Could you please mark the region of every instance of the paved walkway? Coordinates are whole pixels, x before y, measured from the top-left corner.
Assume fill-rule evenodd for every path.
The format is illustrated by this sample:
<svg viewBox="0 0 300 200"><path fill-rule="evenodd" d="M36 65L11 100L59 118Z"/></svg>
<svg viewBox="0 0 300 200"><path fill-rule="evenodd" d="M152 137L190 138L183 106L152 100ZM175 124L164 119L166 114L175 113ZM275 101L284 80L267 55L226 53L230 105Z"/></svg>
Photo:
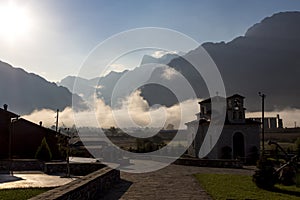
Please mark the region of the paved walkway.
<svg viewBox="0 0 300 200"><path fill-rule="evenodd" d="M37 187L55 187L59 186L64 185L76 179L76 177L66 178L62 176L66 175L64 173L56 175L49 175L44 173L40 171L15 171L14 170L13 175L5 174L0 174L0 189L18 188ZM74 157L70 157L70 162L90 163L96 161L96 159L86 158Z"/></svg>
<svg viewBox="0 0 300 200"><path fill-rule="evenodd" d="M57 175L49 175L45 174L42 172L35 171L31 172L22 172L18 171L20 172L14 172L13 176L8 174L0 174L0 189L17 188L38 187L55 187L63 185L75 180L75 178L61 178L61 176Z"/></svg>
<svg viewBox="0 0 300 200"><path fill-rule="evenodd" d="M244 174L251 175L254 173L253 169L235 169L213 168L196 167L188 166L174 165L170 165L170 166L155 172L140 174L132 174L121 172L121 176L122 180L120 184L116 185L103 199L128 199L133 200L142 199L142 200L153 199L212 199L201 187L197 181L193 176L193 174L200 173L225 173Z"/></svg>

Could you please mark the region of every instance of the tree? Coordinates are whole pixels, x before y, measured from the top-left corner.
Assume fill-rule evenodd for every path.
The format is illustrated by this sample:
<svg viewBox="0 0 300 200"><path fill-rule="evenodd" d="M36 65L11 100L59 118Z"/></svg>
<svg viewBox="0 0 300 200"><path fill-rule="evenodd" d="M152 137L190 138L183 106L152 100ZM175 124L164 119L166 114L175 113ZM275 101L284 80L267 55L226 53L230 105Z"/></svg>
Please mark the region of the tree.
<svg viewBox="0 0 300 200"><path fill-rule="evenodd" d="M69 142L70 138L69 136L65 136L61 134L59 134L58 137L59 149L63 157L67 158L66 159L67 164L66 177L70 177L70 169L69 160L70 152L71 154L70 146ZM68 131L69 134L69 129L67 129Z"/></svg>
<svg viewBox="0 0 300 200"><path fill-rule="evenodd" d="M118 129L113 126L108 129L108 131L113 135L111 136L116 136L118 132Z"/></svg>
<svg viewBox="0 0 300 200"><path fill-rule="evenodd" d="M46 138L44 137L41 142L41 145L39 146L35 155L35 158L41 160L46 161L50 161L52 158L52 154L48 144L47 143Z"/></svg>
<svg viewBox="0 0 300 200"><path fill-rule="evenodd" d="M168 124L165 129L166 130L174 130L174 127L176 127L172 124Z"/></svg>
<svg viewBox="0 0 300 200"><path fill-rule="evenodd" d="M299 136L295 142L297 153L298 156L300 156L300 138Z"/></svg>

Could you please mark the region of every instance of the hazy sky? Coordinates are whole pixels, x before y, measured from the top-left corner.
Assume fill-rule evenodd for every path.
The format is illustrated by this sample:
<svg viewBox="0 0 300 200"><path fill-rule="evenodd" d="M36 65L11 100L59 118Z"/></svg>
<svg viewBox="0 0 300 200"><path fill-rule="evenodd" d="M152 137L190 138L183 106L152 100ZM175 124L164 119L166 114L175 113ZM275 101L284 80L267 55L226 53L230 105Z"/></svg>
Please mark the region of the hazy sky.
<svg viewBox="0 0 300 200"><path fill-rule="evenodd" d="M15 10L11 12L11 17L2 17L0 33L9 25L2 25L9 21L10 31L0 37L0 60L7 62L15 66L21 67L30 72L36 73L51 81L57 81L69 75L76 75L84 59L93 48L108 37L128 29L144 27L160 27L172 29L179 31L193 38L200 43L207 42L229 41L237 36L243 35L249 27L266 17L281 11L300 11L300 1L292 0L250 0L246 1L234 0L221 0L217 1L209 0L202 0L178 1L174 0L156 1L127 0L121 1L109 1L57 0L26 0L12 1L0 0L0 8L7 9L6 5L13 2ZM11 20L20 13L18 9L25 13L21 19Z"/></svg>

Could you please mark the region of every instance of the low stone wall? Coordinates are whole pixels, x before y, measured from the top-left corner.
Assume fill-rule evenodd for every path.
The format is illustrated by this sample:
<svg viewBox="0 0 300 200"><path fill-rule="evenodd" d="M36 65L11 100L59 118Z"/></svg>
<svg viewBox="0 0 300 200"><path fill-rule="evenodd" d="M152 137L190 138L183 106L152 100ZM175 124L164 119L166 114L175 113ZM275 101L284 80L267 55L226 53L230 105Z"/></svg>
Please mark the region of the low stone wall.
<svg viewBox="0 0 300 200"><path fill-rule="evenodd" d="M6 160L0 160L0 173L7 173L10 171L8 170L15 171L42 171L48 174L66 173L67 166L66 162L49 162L45 163L41 161L34 159L13 159L12 161ZM105 165L100 163L70 163L70 173L73 175L83 176L91 173L105 167Z"/></svg>
<svg viewBox="0 0 300 200"><path fill-rule="evenodd" d="M57 188L50 190L35 197L31 198L31 200L68 200L73 199L71 200L94 199L98 199L106 192L113 187L114 184L120 180L120 171L106 167L99 170L88 175L73 181L67 184Z"/></svg>
<svg viewBox="0 0 300 200"><path fill-rule="evenodd" d="M243 163L239 160L219 159L213 160L209 159L189 158L179 158L163 156L146 156L142 155L140 156L136 156L136 159L143 160L151 160L164 163L171 163L179 165L185 165L192 166L207 167L226 168L241 168L243 167Z"/></svg>
<svg viewBox="0 0 300 200"><path fill-rule="evenodd" d="M174 163L174 164L183 165L196 166L203 167L207 167L226 168L242 168L243 166L243 164L238 160L225 160L227 159L221 160L215 160L205 159L187 158L178 158Z"/></svg>
<svg viewBox="0 0 300 200"><path fill-rule="evenodd" d="M105 167L105 165L100 163L71 163L69 164L70 168L70 174L79 176L83 176L91 173ZM66 162L47 162L49 163L45 163L44 172L48 174L65 173L66 173L67 169L67 165Z"/></svg>
<svg viewBox="0 0 300 200"><path fill-rule="evenodd" d="M4 174L9 173L10 169L12 171L42 171L48 174L55 174L66 173L67 171L67 166L66 162L50 162L46 163L35 159L15 159L11 161L7 160L0 160L0 174ZM84 176L100 169L105 167L107 165L105 165L101 163L70 163L70 171L71 175Z"/></svg>

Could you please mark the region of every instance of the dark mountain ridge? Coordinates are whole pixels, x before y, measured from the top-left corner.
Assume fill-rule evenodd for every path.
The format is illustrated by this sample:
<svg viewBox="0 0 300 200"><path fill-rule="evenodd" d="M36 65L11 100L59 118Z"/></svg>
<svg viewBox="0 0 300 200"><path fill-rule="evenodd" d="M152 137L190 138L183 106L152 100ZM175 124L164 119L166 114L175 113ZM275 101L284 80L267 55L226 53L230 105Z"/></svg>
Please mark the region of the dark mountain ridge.
<svg viewBox="0 0 300 200"><path fill-rule="evenodd" d="M256 111L260 110L260 98L258 94L259 90L267 95L266 104L266 111L279 110L289 108L300 108L300 86L299 82L300 70L300 12L282 12L266 18L249 28L244 36L240 36L229 42L212 43L208 42L201 45L209 54L216 64L222 76L226 90L228 95L239 93L246 97L246 106L249 111ZM172 58L168 65L181 73L190 83L199 98L208 98L208 92L205 84L202 78L189 63L185 61L185 57L190 56L197 56L201 50L199 48L191 51L182 57ZM161 104L171 106L178 102L175 96L167 89L157 85L154 84L141 87L141 95L147 100L150 105ZM108 76L104 77L107 82L102 82L99 97L106 99L105 103L109 102L110 95L115 84L123 74L116 74L114 80ZM165 59L164 61L150 56L145 56L141 64L150 63L155 63L166 64ZM163 72L161 68L153 71L150 79L154 80L160 79ZM129 72L133 75L138 76L141 70L137 68ZM168 80L178 88L182 87L174 80ZM107 88L107 94L101 93L102 88ZM186 94L186 99L191 98ZM185 95L184 90L181 95Z"/></svg>
<svg viewBox="0 0 300 200"><path fill-rule="evenodd" d="M9 109L20 114L28 114L37 109L50 109L54 110L58 109L62 110L67 107L72 105L72 94L66 87L58 86L54 83L50 83L43 78L37 75L32 73L28 73L24 70L20 68L15 68L8 64L0 61L0 78L1 82L0 87L0 104L9 104ZM74 103L80 108L84 109L85 107L82 100L78 95L74 95Z"/></svg>
<svg viewBox="0 0 300 200"><path fill-rule="evenodd" d="M247 96L248 106L249 110L259 110L259 103L258 92L261 91L267 94L267 110L282 109L289 107L294 108L300 108L299 102L300 98L299 78L300 72L300 48L300 12L286 12L276 14L249 28L244 37L239 37L228 43L206 43L201 45L206 49L217 65L222 75L226 87L227 93L241 93Z"/></svg>

